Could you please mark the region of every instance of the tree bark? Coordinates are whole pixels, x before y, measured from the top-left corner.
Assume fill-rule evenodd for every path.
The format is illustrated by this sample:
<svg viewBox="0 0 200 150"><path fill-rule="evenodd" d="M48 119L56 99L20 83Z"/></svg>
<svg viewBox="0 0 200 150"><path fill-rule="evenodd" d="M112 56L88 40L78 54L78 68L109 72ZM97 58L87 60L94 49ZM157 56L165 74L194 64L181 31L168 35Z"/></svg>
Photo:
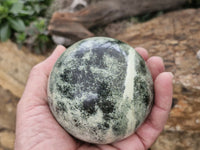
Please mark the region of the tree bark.
<svg viewBox="0 0 200 150"><path fill-rule="evenodd" d="M104 0L94 5L90 5L90 6L80 11L73 13L60 12L56 12L54 13L50 22L49 29L50 33L70 38L74 40L77 40L88 37L93 36L93 32L92 34L88 29L95 26L108 24L109 23L115 20L126 17L130 16L134 16L150 12L153 12L163 10L172 9L178 7L186 2L188 0L164 0L166 1L160 0Z"/></svg>

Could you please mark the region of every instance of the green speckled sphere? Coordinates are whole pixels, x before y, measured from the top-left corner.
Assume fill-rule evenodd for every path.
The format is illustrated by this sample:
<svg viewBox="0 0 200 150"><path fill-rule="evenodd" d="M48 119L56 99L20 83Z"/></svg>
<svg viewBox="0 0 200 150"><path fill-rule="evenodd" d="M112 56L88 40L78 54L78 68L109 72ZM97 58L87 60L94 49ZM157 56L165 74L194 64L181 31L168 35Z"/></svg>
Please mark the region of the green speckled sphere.
<svg viewBox="0 0 200 150"><path fill-rule="evenodd" d="M56 62L49 78L48 87L48 100L50 108L54 116L61 126L70 134L79 139L90 143L105 144L121 140L131 135L143 122L149 113L153 102L153 83L151 75L142 57L130 46L118 40L104 37L94 37L77 42L66 50Z"/></svg>

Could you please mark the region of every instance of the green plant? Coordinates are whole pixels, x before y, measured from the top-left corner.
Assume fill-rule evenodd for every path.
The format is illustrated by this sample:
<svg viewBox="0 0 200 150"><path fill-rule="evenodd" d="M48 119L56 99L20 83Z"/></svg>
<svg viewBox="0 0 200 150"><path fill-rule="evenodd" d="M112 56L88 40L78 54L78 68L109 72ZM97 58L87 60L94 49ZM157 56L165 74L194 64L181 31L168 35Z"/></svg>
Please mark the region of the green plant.
<svg viewBox="0 0 200 150"><path fill-rule="evenodd" d="M37 40L41 40L40 42L44 43L44 42L48 41L48 36L43 34L44 30L48 30L46 28L46 21L41 21L41 18L38 22L37 23L38 18L38 17L42 17L45 16L45 12L47 8L50 4L51 0L0 0L0 41L5 41L10 38L16 40L17 43L21 45L26 44L27 40L26 38L31 37L29 36L34 36L35 32L31 33L33 34L27 32L33 22L37 22L35 23L35 30L40 31L38 32L37 33Z"/></svg>
<svg viewBox="0 0 200 150"><path fill-rule="evenodd" d="M19 15L23 16L25 12L19 11L23 9L17 9L22 7L22 3L18 3L17 0L4 1L2 0L0 2L0 40L3 41L7 40L11 35L11 31L14 30L18 32L23 32L25 30L25 26L24 22L19 16Z"/></svg>
<svg viewBox="0 0 200 150"><path fill-rule="evenodd" d="M16 40L19 45L20 46L24 45L24 44L28 46L29 48L33 50L37 53L39 53L44 52L51 41L51 39L49 35L48 36L47 27L47 20L43 18L38 18L38 19L30 23L30 24L23 33L17 33L15 34Z"/></svg>

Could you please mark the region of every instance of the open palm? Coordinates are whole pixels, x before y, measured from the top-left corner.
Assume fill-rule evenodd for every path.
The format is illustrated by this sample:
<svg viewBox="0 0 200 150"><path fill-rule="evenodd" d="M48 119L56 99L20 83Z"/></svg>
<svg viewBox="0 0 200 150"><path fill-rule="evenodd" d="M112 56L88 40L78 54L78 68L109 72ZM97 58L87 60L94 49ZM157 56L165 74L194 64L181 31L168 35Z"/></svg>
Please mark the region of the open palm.
<svg viewBox="0 0 200 150"><path fill-rule="evenodd" d="M16 139L15 142L15 150L44 150L42 149L55 150L57 149L62 150L94 150L99 149L104 150L113 150L117 149L124 150L146 150L154 143L156 139L159 135L163 128L168 116L170 110L172 99L172 74L164 71L164 66L163 62L161 58L155 56L148 59L148 54L146 50L142 48L135 48L145 60L151 72L152 76L154 80L155 98L154 105L150 114L146 120L140 128L134 134L123 140L119 142L114 143L107 145L96 145L83 142L75 139L71 136L57 123L55 119L52 115L48 106L47 99L47 87L48 77L52 69L54 64L60 55L64 52L65 48L62 46L58 46L55 50L50 57L49 57L44 61L34 67L31 72L23 95L21 99L18 104L17 111Z"/></svg>

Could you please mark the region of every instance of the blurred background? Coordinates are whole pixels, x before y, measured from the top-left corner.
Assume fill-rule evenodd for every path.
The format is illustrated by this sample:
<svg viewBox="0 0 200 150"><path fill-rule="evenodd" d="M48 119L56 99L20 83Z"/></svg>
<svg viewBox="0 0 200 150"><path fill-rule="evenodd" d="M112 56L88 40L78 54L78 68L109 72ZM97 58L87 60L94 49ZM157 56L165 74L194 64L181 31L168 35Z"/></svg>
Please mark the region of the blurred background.
<svg viewBox="0 0 200 150"><path fill-rule="evenodd" d="M29 72L33 66L48 57L57 44L61 44L67 47L79 40L94 36L106 36L115 38L123 41L134 47L140 46L146 48L149 52L150 56L154 55L161 56L164 60L166 71L171 71L175 76L173 81L174 87L173 104L169 119L162 133L151 148L151 150L200 150L200 43L200 0L167 0L163 1L159 0L42 0L38 1L34 0L0 0L0 150L12 150L14 146L15 133L16 107L19 100L23 92Z"/></svg>

